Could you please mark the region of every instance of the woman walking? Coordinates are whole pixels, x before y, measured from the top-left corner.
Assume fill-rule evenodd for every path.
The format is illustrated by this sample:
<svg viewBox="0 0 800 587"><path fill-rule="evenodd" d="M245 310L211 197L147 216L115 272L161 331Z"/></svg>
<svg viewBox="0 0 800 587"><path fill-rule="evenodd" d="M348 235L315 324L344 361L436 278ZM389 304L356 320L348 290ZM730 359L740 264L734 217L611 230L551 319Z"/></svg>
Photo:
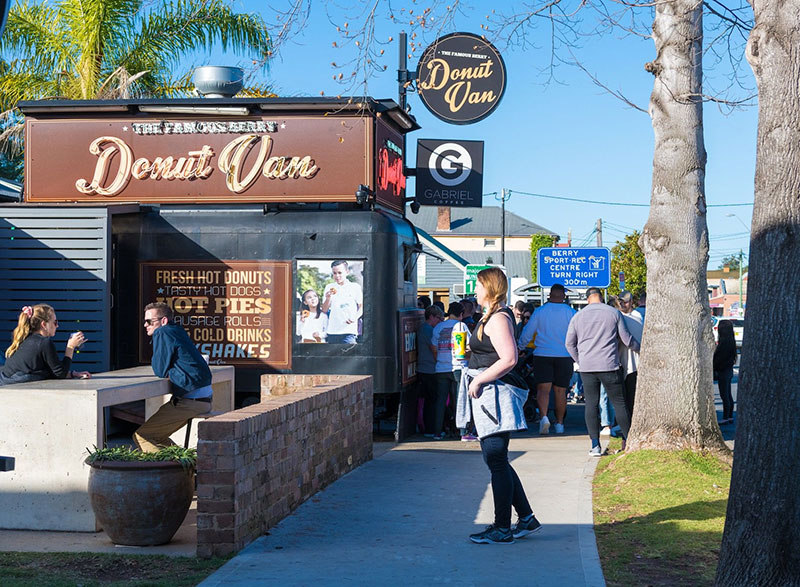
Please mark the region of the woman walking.
<svg viewBox="0 0 800 587"><path fill-rule="evenodd" d="M508 461L508 446L512 431L526 429L523 408L528 392L523 381L511 372L517 362L517 349L514 337L514 315L505 305L508 288L507 278L499 268L487 268L478 273L476 288L478 304L487 309L477 326L470 342L471 355L466 376L462 377L459 390L457 426L464 428L473 416L480 441L483 457L491 473L491 483L494 502L494 523L482 532L470 535L471 542L489 544L507 544L540 529L541 525L534 515L518 476ZM511 515L512 505L518 516L517 524L511 527Z"/></svg>

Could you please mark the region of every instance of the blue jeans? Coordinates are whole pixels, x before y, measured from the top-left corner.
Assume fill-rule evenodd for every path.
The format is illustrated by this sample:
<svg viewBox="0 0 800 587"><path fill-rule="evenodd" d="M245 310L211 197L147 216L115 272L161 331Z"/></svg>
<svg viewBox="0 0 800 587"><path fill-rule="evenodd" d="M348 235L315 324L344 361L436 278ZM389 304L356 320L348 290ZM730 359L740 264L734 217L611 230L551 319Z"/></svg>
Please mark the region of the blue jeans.
<svg viewBox="0 0 800 587"><path fill-rule="evenodd" d="M11 376L7 377L0 373L0 386L9 385L17 383L22 383L35 381L42 380L42 377L39 377L32 374L19 372Z"/></svg>
<svg viewBox="0 0 800 587"><path fill-rule="evenodd" d="M503 528L511 528L511 513L512 505L520 518L528 516L532 511L519 478L508 460L508 448L510 437L510 432L505 432L486 437L480 441L483 458L491 473L491 481L494 504L494 524Z"/></svg>
<svg viewBox="0 0 800 587"><path fill-rule="evenodd" d="M615 418L614 408L609 399L605 387L601 385L600 392L599 406L600 412L600 423L602 427L613 427Z"/></svg>
<svg viewBox="0 0 800 587"><path fill-rule="evenodd" d="M327 343L332 344L357 344L357 335L353 334L328 334L326 340Z"/></svg>

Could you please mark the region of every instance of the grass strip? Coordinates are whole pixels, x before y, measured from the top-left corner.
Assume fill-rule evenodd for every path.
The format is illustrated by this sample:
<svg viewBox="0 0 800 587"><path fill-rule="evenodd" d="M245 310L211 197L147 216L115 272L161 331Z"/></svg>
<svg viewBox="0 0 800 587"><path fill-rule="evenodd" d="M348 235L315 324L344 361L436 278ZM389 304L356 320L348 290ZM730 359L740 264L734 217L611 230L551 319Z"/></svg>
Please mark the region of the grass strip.
<svg viewBox="0 0 800 587"><path fill-rule="evenodd" d="M700 586L713 584L723 531L731 473L730 467L713 456L689 451L673 452L647 450L604 457L598 465L593 484L593 500L595 531L604 574L609 587L650 586ZM614 439L609 450L619 449L620 441Z"/></svg>
<svg viewBox="0 0 800 587"><path fill-rule="evenodd" d="M28 587L32 585L39 587L88 587L113 585L119 587L176 587L197 585L228 560L223 558L203 559L157 555L126 555L83 553L39 553L1 552L0 557L0 583L4 587Z"/></svg>

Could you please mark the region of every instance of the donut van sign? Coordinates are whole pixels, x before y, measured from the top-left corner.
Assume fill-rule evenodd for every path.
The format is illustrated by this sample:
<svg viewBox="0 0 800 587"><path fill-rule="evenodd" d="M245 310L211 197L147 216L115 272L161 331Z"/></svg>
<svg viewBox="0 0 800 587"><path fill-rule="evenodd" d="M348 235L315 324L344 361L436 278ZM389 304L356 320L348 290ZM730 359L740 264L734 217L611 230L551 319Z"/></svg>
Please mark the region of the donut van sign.
<svg viewBox="0 0 800 587"><path fill-rule="evenodd" d="M491 43L481 36L469 33L452 33L438 39L425 49L417 67L417 90L424 104L435 116L448 123L463 125L475 123L489 116L498 106L506 88L506 69L501 54Z"/></svg>
<svg viewBox="0 0 800 587"><path fill-rule="evenodd" d="M68 201L79 202L150 202L173 203L214 202L284 202L288 201L325 202L352 201L354 185L370 185L374 163L369 148L372 130L367 118L286 116L276 120L257 118L241 120L145 119L125 118L76 120L27 118L26 123L26 200L34 202Z"/></svg>

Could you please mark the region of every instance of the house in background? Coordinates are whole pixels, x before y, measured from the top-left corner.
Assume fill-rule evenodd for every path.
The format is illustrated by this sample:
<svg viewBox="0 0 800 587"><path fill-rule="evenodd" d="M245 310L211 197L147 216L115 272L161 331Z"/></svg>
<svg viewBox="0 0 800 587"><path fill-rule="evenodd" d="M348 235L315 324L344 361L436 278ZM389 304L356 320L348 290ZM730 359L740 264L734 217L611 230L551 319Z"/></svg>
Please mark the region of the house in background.
<svg viewBox="0 0 800 587"><path fill-rule="evenodd" d="M3 178L0 178L0 202L19 202L22 198L22 184L14 181Z"/></svg>
<svg viewBox="0 0 800 587"><path fill-rule="evenodd" d="M719 270L707 271L707 283L709 295L709 303L712 315L728 317L743 317L746 306L747 295L748 273L744 272L740 278L739 271L726 268ZM742 289L740 299L740 282ZM740 311L740 301L742 306Z"/></svg>
<svg viewBox="0 0 800 587"><path fill-rule="evenodd" d="M558 238L555 233L529 220L511 212L505 211L505 239L503 239L503 212L501 207L465 208L433 207L423 206L417 214L407 213L407 217L417 229L425 254L418 257L417 262L418 294L431 296L431 300L441 300L447 305L449 297L459 298L464 296L464 272L467 264L503 264L506 268L512 290L531 281L530 237L534 234L548 234Z"/></svg>

